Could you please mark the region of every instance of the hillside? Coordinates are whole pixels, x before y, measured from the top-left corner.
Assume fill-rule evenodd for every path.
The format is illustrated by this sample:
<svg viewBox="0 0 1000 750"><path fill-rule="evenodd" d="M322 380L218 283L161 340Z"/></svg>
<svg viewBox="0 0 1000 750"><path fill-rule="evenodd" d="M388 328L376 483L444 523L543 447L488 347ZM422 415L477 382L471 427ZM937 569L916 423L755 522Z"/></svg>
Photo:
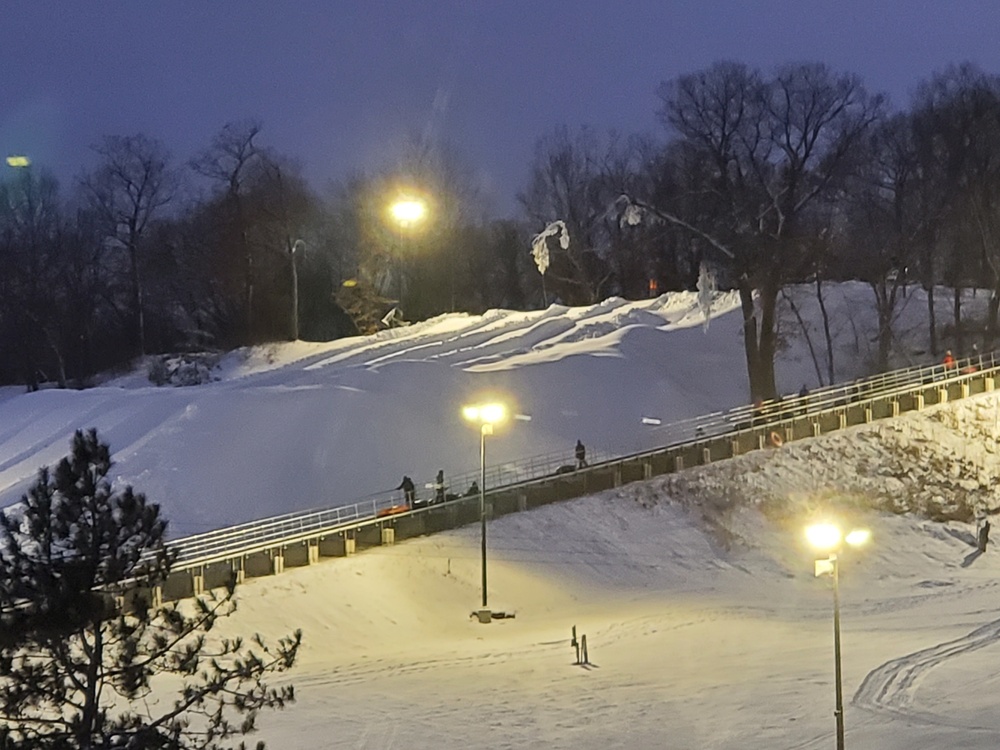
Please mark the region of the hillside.
<svg viewBox="0 0 1000 750"><path fill-rule="evenodd" d="M6 388L0 398L0 505L17 501L41 464L54 464L67 450L73 429L96 427L113 449L118 481L131 483L164 506L174 537L293 510L340 505L391 492L405 472L423 486L441 468L448 477L474 470L479 460L476 433L460 418L460 406L487 393L500 393L533 421L516 423L489 442L491 464L565 450L568 458L578 438L594 451L615 454L658 444L657 431L640 423L645 415L669 422L736 406L749 400L738 301L733 293L716 294L707 317L695 294L680 293L634 302L614 298L589 308L552 307L534 312L491 311L481 316L450 314L405 328L321 344L297 342L235 352L217 357L208 383L184 387L153 387L142 369L85 391L46 390L23 395ZM829 287L825 303L833 319L838 381L868 373L874 338L870 290L858 283ZM784 347L777 361L778 388L787 393L818 382L807 342L795 317L787 309L782 318ZM921 292L911 292L898 320L899 365L919 360L926 305ZM790 290L817 350L822 326L811 287Z"/></svg>
<svg viewBox="0 0 1000 750"><path fill-rule="evenodd" d="M841 584L847 744L884 750L994 749L1000 741L994 665L1000 653L1000 564L994 548L975 554L973 514L996 509L998 397L989 395L651 480L497 519L489 524L490 605L517 615L482 626L468 616L480 597L479 527L472 526L248 581L238 591L239 611L218 633L305 631L300 662L289 676L298 701L284 711L259 717L260 735L270 746L370 750L400 747L601 750L611 747L740 750L750 747L814 749L834 744L830 581L813 577L814 554L804 547L803 526L818 515L832 514L873 529L872 545L842 557ZM84 392L0 393L0 488L11 503L39 465L65 454L73 428L96 425L115 450L117 476L162 503L176 533L342 500L394 486L404 471L423 481L442 466L449 475L476 465L476 433L458 420L458 405L484 390L503 389L532 420L489 439L492 462L565 448L580 437L593 448L656 444L658 430L640 425L642 415L681 419L746 401L738 312L725 294L714 303L707 330L694 294L637 302L610 300L592 308L445 316L404 330L326 344L295 343L222 356L208 385L154 388L138 372ZM866 373L873 339L864 287L845 284L830 290L841 380ZM816 383L808 348L787 326L777 377L784 392ZM900 365L921 358L922 297L912 293L900 323ZM591 665L574 665L571 627L588 636ZM818 323L806 289L799 310L816 334Z"/></svg>

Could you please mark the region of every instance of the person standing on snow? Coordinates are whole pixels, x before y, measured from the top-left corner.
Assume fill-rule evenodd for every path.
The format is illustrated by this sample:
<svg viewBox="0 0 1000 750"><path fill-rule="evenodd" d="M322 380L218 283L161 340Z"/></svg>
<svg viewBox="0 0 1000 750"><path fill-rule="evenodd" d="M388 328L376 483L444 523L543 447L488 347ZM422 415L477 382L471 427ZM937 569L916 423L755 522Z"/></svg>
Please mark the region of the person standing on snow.
<svg viewBox="0 0 1000 750"><path fill-rule="evenodd" d="M990 522L987 518L979 530L978 539L978 548L981 553L985 552L989 539L989 534L991 526Z"/></svg>
<svg viewBox="0 0 1000 750"><path fill-rule="evenodd" d="M410 476L404 475L401 484L395 489L399 490L399 489L403 490L406 505L412 508L415 501L415 486Z"/></svg>
<svg viewBox="0 0 1000 750"><path fill-rule="evenodd" d="M435 503L443 503L445 500L445 492L444 475L443 470L439 470L436 476L434 487L435 493Z"/></svg>
<svg viewBox="0 0 1000 750"><path fill-rule="evenodd" d="M586 448L578 438L575 448L575 457L577 461L577 468L581 469L587 466L586 455Z"/></svg>
<svg viewBox="0 0 1000 750"><path fill-rule="evenodd" d="M956 361L953 355L951 350L947 350L942 361L942 364L945 370L952 369L956 366Z"/></svg>

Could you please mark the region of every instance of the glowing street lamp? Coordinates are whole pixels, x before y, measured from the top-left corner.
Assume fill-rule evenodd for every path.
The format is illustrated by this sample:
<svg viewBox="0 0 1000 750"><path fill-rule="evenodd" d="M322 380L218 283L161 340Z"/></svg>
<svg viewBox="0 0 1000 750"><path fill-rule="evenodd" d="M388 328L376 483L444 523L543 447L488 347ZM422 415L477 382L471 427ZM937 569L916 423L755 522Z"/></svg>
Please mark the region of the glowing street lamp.
<svg viewBox="0 0 1000 750"><path fill-rule="evenodd" d="M505 404L497 402L464 406L462 410L463 417L470 422L479 425L480 431L480 460L481 470L479 490L480 497L482 569L482 608L486 610L488 602L487 598L486 513L485 499L486 485L486 467L485 444L486 435L494 435L494 426L505 421L507 416L507 408Z"/></svg>
<svg viewBox="0 0 1000 750"><path fill-rule="evenodd" d="M21 155L10 155L6 157L6 163L9 167L16 168L25 168L30 166L30 160L27 156Z"/></svg>
<svg viewBox="0 0 1000 750"><path fill-rule="evenodd" d="M426 202L415 198L401 198L391 205L390 211L393 217L400 226L404 228L423 219L426 213Z"/></svg>
<svg viewBox="0 0 1000 750"><path fill-rule="evenodd" d="M399 228L399 246L397 250L397 302L401 304L403 287L402 278L402 254L403 236L410 227L421 222L427 215L427 203L420 198L409 196L402 196L390 205L389 210L390 215Z"/></svg>
<svg viewBox="0 0 1000 750"><path fill-rule="evenodd" d="M870 540L871 532L867 529L860 528L852 530L845 535L839 527L830 523L821 523L807 527L806 532L807 539L813 548L829 556L815 560L815 576L830 574L833 580L834 614L834 643L836 703L835 711L837 742L837 750L844 750L844 716L842 682L840 620L839 591L839 553L845 544L852 547L862 546Z"/></svg>

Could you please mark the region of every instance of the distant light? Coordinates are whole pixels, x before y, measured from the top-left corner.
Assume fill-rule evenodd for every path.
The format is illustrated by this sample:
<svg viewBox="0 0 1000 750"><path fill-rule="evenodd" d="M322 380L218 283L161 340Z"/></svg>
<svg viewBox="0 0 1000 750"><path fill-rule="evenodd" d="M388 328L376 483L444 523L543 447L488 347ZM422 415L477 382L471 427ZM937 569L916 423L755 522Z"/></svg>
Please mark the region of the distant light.
<svg viewBox="0 0 1000 750"><path fill-rule="evenodd" d="M27 156L21 155L11 155L6 158L7 165L14 168L24 168L30 166L30 160Z"/></svg>
<svg viewBox="0 0 1000 750"><path fill-rule="evenodd" d="M394 219L404 226L418 221L424 217L426 213L426 205L424 201L413 198L404 198L393 203L390 209Z"/></svg>
<svg viewBox="0 0 1000 750"><path fill-rule="evenodd" d="M356 279L347 279L342 282L342 286L348 288L357 286L358 283Z"/></svg>
<svg viewBox="0 0 1000 750"><path fill-rule="evenodd" d="M519 413L514 415L514 419L518 421L522 421L527 422L532 420L532 416L528 414L523 414Z"/></svg>
<svg viewBox="0 0 1000 750"><path fill-rule="evenodd" d="M866 544L871 538L871 533L869 529L854 529L846 535L845 540L848 545L857 547Z"/></svg>
<svg viewBox="0 0 1000 750"><path fill-rule="evenodd" d="M661 419L657 418L643 416L641 420L641 424L652 425L659 425L663 422Z"/></svg>

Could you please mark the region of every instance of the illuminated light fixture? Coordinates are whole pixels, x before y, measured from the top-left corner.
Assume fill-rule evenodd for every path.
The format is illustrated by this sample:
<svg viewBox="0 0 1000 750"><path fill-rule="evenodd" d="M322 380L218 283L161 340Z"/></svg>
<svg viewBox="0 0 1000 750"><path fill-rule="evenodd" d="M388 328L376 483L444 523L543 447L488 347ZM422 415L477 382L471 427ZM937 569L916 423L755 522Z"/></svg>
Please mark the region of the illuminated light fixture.
<svg viewBox="0 0 1000 750"><path fill-rule="evenodd" d="M840 616L839 569L839 554L843 542L852 547L857 547L865 544L871 540L871 531L864 528L853 529L845 535L837 525L828 522L810 525L805 532L810 545L821 553L826 553L828 557L815 560L815 576L830 575L832 579L834 607L833 616L834 639L835 681L835 701L836 743L837 750L844 750L845 733L842 680Z"/></svg>
<svg viewBox="0 0 1000 750"><path fill-rule="evenodd" d="M414 223L422 219L426 213L426 202L415 198L404 198L397 201L391 205L390 210L393 217L399 223L404 226Z"/></svg>
<svg viewBox="0 0 1000 750"><path fill-rule="evenodd" d="M480 484L479 488L481 525L481 566L482 604L479 613L480 622L490 622L491 614L488 608L487 585L487 548L486 525L487 516L485 503L486 483L486 436L494 434L493 428L506 420L508 411L507 406L499 402L489 402L480 404L462 406L462 415L468 421L480 426Z"/></svg>

